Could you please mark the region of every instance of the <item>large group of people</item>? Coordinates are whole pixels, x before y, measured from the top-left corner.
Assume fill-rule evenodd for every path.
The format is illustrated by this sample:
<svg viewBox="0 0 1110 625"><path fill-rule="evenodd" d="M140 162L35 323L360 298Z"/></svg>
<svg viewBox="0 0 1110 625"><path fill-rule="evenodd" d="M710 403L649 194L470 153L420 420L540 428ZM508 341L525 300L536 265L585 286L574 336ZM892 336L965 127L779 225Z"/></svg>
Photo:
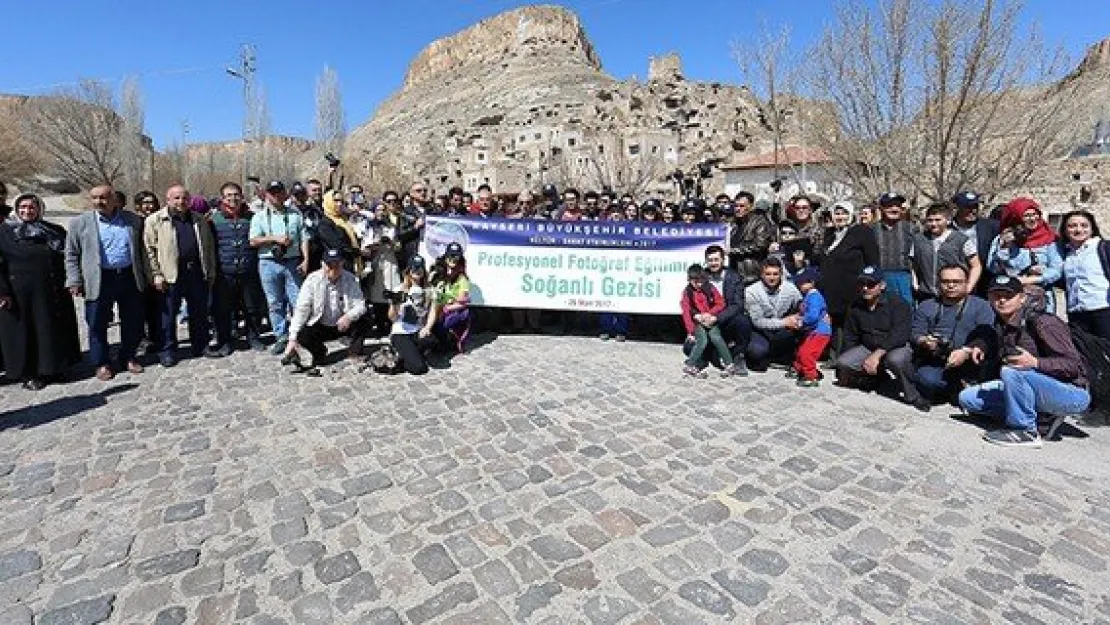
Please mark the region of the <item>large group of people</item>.
<svg viewBox="0 0 1110 625"><path fill-rule="evenodd" d="M1000 444L1040 444L1036 415L1082 412L1089 402L1084 363L1070 335L1076 331L1110 342L1110 244L1102 241L1094 215L1082 210L1068 212L1054 233L1036 200L1017 197L986 215L979 197L971 191L923 208L921 223L909 218L906 197L890 192L864 205L839 200L826 207L801 194L778 206L747 193L678 201L545 187L538 194L497 195L485 184L472 196L455 187L435 198L424 182L371 200L360 185L327 184L270 182L249 197L237 183L227 182L210 201L174 184L162 197L146 190L129 199L106 184L88 191L89 211L72 220L67 231L45 220L43 201L33 194L20 195L0 231L0 346L7 375L32 390L62 379L80 356L74 300L83 300L91 362L100 380L143 372L143 353L169 368L179 362L178 325L187 324L190 355L222 359L238 348L272 352L296 370L317 375L331 340L346 340L350 358L366 358L372 337L391 347L397 370L425 374L433 355L465 353L476 313L471 307L465 256L458 245L449 245L441 258L425 259L418 252L426 215L453 215L486 218L721 223L727 230L725 244L708 247L703 263L690 267L677 319L609 313L557 312L557 323L621 341L632 331L654 336L684 335L685 374L704 378L711 362L728 378L779 366L803 388L820 385L822 360L841 386L885 390L922 411L949 400L971 411L1002 417L1008 427L986 437ZM541 331L540 310L507 310L494 330ZM113 359L107 332L113 320L119 323L120 342Z"/></svg>

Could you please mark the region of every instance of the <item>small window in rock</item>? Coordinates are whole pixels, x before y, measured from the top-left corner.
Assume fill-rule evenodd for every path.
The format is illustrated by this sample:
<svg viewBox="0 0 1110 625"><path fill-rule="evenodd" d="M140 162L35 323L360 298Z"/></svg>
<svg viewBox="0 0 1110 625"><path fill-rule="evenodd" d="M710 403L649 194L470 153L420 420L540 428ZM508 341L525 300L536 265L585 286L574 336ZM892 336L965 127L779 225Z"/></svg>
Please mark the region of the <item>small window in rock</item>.
<svg viewBox="0 0 1110 625"><path fill-rule="evenodd" d="M1081 174L1077 173L1073 173L1071 176L1073 181L1080 181L1081 179Z"/></svg>
<svg viewBox="0 0 1110 625"><path fill-rule="evenodd" d="M630 155L638 155L640 152L640 146L636 144L633 144L628 146L628 151Z"/></svg>
<svg viewBox="0 0 1110 625"><path fill-rule="evenodd" d="M572 137L567 139L567 143L568 147L575 147L577 143L577 139Z"/></svg>

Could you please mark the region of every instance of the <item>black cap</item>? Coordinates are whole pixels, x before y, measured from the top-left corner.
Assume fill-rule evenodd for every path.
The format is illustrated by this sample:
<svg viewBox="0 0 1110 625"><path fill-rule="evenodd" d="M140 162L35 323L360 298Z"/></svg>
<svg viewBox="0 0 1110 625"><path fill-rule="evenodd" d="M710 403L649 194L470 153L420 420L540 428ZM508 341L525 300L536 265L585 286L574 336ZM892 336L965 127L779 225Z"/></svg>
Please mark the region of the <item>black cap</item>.
<svg viewBox="0 0 1110 625"><path fill-rule="evenodd" d="M902 194L895 192L887 192L880 195L879 202L880 207L886 207L896 205L901 205L905 203L906 199Z"/></svg>
<svg viewBox="0 0 1110 625"><path fill-rule="evenodd" d="M321 261L327 264L336 263L341 263L345 260L342 254L338 249L328 249L324 254Z"/></svg>
<svg viewBox="0 0 1110 625"><path fill-rule="evenodd" d="M987 289L987 293L996 292L1004 292L1013 295L1024 291L1023 286L1019 279L1006 275L1000 275L994 277L990 282Z"/></svg>
<svg viewBox="0 0 1110 625"><path fill-rule="evenodd" d="M462 257L464 254L462 246L457 242L450 242L446 247L444 253L444 257Z"/></svg>
<svg viewBox="0 0 1110 625"><path fill-rule="evenodd" d="M883 281L884 277L883 271L878 267L869 265L863 268L857 277L857 281L879 282Z"/></svg>
<svg viewBox="0 0 1110 625"><path fill-rule="evenodd" d="M294 182L291 186L290 192L294 195L307 192L305 187L299 182Z"/></svg>
<svg viewBox="0 0 1110 625"><path fill-rule="evenodd" d="M414 255L409 259L408 266L408 271L421 271L425 270L426 266L425 260L422 256L418 255Z"/></svg>
<svg viewBox="0 0 1110 625"><path fill-rule="evenodd" d="M692 198L684 201L681 208L681 213L696 213L700 212L701 208L698 201Z"/></svg>
<svg viewBox="0 0 1110 625"><path fill-rule="evenodd" d="M279 180L273 180L268 183L266 187L266 191L270 193L279 193L287 191L284 183Z"/></svg>
<svg viewBox="0 0 1110 625"><path fill-rule="evenodd" d="M735 215L735 206L731 201L727 203L718 204L716 208L722 216L731 216Z"/></svg>
<svg viewBox="0 0 1110 625"><path fill-rule="evenodd" d="M558 193L557 189L555 185L550 183L544 185L541 192L543 196L550 197L557 197Z"/></svg>
<svg viewBox="0 0 1110 625"><path fill-rule="evenodd" d="M980 197L976 193L969 191L957 193L951 200L956 207L960 209L977 208L980 204Z"/></svg>
<svg viewBox="0 0 1110 625"><path fill-rule="evenodd" d="M641 211L651 211L655 212L659 211L661 207L659 200L653 198L649 198L644 201L641 206Z"/></svg>

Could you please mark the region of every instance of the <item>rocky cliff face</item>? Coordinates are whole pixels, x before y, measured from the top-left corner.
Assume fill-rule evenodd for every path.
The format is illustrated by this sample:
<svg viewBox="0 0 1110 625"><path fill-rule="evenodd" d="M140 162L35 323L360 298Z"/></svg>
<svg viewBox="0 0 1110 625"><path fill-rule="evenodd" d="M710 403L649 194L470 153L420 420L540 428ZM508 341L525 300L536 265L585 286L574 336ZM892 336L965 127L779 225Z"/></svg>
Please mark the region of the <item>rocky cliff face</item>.
<svg viewBox="0 0 1110 625"><path fill-rule="evenodd" d="M729 159L733 154L770 137L755 100L744 87L686 81L682 75L680 58L674 54L652 59L648 82L618 81L602 71L601 62L575 14L561 7L531 6L506 12L481 22L461 32L430 44L412 62L401 90L384 102L369 122L354 131L348 141L344 160L368 173L387 163L410 179L423 179L441 191L457 185L471 190L486 182L499 192L513 192L551 182L596 188L606 186L641 191L650 186L667 187L666 174L709 158Z"/></svg>

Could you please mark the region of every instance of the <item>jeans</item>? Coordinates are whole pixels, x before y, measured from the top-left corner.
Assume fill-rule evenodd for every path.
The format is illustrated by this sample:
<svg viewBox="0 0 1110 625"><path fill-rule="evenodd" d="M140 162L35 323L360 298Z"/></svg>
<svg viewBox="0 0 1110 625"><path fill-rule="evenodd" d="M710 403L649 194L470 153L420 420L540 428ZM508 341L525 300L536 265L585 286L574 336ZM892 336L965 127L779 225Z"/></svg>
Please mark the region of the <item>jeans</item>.
<svg viewBox="0 0 1110 625"><path fill-rule="evenodd" d="M95 367L108 366L110 358L107 334L108 326L113 316L113 305L118 306L120 320L121 342L119 354L119 361L124 364L133 361L143 333L143 294L138 291L131 266L120 270L102 270L99 296L97 300L85 302L85 315L89 330L90 359Z"/></svg>
<svg viewBox="0 0 1110 625"><path fill-rule="evenodd" d="M259 273L268 306L271 327L275 337L279 340L287 339L289 330L287 318L287 311L291 311L295 307L302 281L297 269L300 259L281 260L265 259L259 259Z"/></svg>
<svg viewBox="0 0 1110 625"><path fill-rule="evenodd" d="M888 292L896 295L912 306L914 305L911 272L907 270L888 270L884 272L884 279L886 283Z"/></svg>
<svg viewBox="0 0 1110 625"><path fill-rule="evenodd" d="M798 334L786 329L770 330L762 330L758 329L751 332L746 352L748 366L755 371L765 371L769 363L787 364L793 358L800 338Z"/></svg>
<svg viewBox="0 0 1110 625"><path fill-rule="evenodd" d="M629 330L630 318L628 314L612 313L601 313L599 317L600 329L600 333L608 335L626 336Z"/></svg>
<svg viewBox="0 0 1110 625"><path fill-rule="evenodd" d="M208 314L209 287L199 263L194 263L190 267L180 266L177 281L167 285L163 301L161 320L163 336L159 351L160 355L172 355L178 347L176 315L183 300L187 305L190 311L188 322L188 329L193 355L200 355L208 345L210 334Z"/></svg>
<svg viewBox="0 0 1110 625"><path fill-rule="evenodd" d="M1000 379L967 388L959 394L960 407L969 412L1004 418L1006 426L1013 429L1032 431L1037 429L1037 416L1039 412L1054 415L1068 415L1080 413L1086 410L1090 403L1090 396L1087 390L1058 380L1032 369L1020 369L1004 366L1001 370Z"/></svg>
<svg viewBox="0 0 1110 625"><path fill-rule="evenodd" d="M722 335L720 327L715 325L709 328L699 325L694 332L695 341L686 363L699 369L705 367L704 353L710 342L715 347L723 365L733 364L732 356Z"/></svg>

